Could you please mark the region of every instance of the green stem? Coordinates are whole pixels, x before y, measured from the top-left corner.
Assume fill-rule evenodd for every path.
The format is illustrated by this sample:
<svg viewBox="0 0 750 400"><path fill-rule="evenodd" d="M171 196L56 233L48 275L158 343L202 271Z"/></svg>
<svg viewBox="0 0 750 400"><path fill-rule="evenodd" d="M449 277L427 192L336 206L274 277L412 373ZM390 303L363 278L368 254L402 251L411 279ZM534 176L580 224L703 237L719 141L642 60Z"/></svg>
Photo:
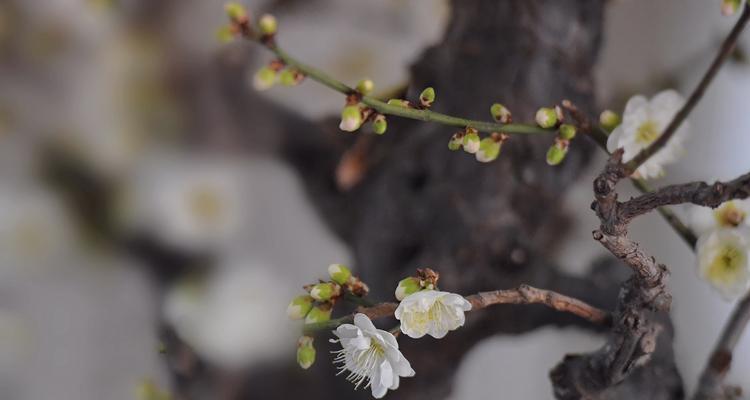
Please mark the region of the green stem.
<svg viewBox="0 0 750 400"><path fill-rule="evenodd" d="M392 115L412 119L440 123L446 125L458 127L471 127L484 132L502 132L510 134L554 134L557 130L551 129L544 129L535 125L523 124L504 124L461 118L423 109L408 108L389 104L370 96L362 96L361 102L382 114ZM356 93L354 89L322 72L318 69L297 60L285 52L275 44L270 43L265 46L287 65L300 71L306 76L334 90L346 95Z"/></svg>

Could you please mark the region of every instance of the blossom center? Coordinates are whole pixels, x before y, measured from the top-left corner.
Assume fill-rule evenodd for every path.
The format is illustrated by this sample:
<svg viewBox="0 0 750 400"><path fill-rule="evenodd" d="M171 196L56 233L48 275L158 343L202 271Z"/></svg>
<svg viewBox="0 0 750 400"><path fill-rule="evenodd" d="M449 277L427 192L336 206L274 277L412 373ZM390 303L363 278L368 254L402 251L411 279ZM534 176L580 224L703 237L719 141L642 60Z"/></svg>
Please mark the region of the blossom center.
<svg viewBox="0 0 750 400"><path fill-rule="evenodd" d="M729 202L714 211L714 216L719 226L724 227L737 227L745 220L746 216L746 212L736 206L734 202Z"/></svg>
<svg viewBox="0 0 750 400"><path fill-rule="evenodd" d="M215 222L221 217L222 211L222 202L219 196L214 192L208 188L197 188L189 194L188 202L188 206L192 214L200 220L204 222Z"/></svg>
<svg viewBox="0 0 750 400"><path fill-rule="evenodd" d="M733 245L725 245L719 250L708 268L708 277L711 281L728 283L733 281L738 273L741 271L741 267L746 263L746 256L741 249Z"/></svg>
<svg viewBox="0 0 750 400"><path fill-rule="evenodd" d="M638 128L636 132L636 141L641 144L648 145L655 141L661 134L655 121L651 120L647 120L641 124Z"/></svg>

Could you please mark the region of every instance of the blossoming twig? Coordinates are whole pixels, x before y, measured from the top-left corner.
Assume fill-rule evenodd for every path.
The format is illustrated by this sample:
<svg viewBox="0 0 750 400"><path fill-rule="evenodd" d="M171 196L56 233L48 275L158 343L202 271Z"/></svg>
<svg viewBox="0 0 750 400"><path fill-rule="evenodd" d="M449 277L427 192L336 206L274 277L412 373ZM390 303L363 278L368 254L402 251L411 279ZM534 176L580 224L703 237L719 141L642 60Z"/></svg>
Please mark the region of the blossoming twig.
<svg viewBox="0 0 750 400"><path fill-rule="evenodd" d="M482 309L496 304L542 304L559 311L574 314L595 324L607 326L611 324L611 313L590 305L580 300L549 290L535 288L527 285L520 285L517 289L499 290L479 293L465 297L472 305L471 311ZM356 311L366 315L371 319L383 318L392 316L398 306L398 303L385 302L371 307L361 307ZM304 329L305 333L310 333L321 330L333 329L342 324L351 322L354 314L317 324L307 324Z"/></svg>
<svg viewBox="0 0 750 400"><path fill-rule="evenodd" d="M643 150L627 163L626 169L629 175L653 155L666 145L669 140L678 129L682 123L692 111L696 104L702 99L703 95L725 61L730 58L736 45L738 38L750 19L750 5L745 5L742 13L734 27L723 43L719 52L709 68L697 86L683 106L674 117L661 136L648 147Z"/></svg>
<svg viewBox="0 0 750 400"><path fill-rule="evenodd" d="M700 378L698 387L693 398L695 400L705 400L725 397L723 393L722 381L731 366L733 355L732 353L743 333L750 319L750 293L748 293L735 307L725 326L706 366Z"/></svg>

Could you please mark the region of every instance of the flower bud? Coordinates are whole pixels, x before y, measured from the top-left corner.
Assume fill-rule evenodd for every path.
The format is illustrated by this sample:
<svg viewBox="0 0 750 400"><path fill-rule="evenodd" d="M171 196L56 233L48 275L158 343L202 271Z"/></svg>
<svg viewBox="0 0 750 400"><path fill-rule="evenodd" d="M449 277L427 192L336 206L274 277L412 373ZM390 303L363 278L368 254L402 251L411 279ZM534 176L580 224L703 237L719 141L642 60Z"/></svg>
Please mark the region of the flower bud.
<svg viewBox="0 0 750 400"><path fill-rule="evenodd" d="M621 121L620 116L616 113L610 110L604 110L600 115L599 120L601 127L608 132L612 132L616 127L620 125Z"/></svg>
<svg viewBox="0 0 750 400"><path fill-rule="evenodd" d="M300 319L305 318L312 308L314 299L308 295L302 295L293 299L290 303L287 308L287 314L290 319L296 320Z"/></svg>
<svg viewBox="0 0 750 400"><path fill-rule="evenodd" d="M434 88L430 87L426 87L421 93L419 97L421 105L425 107L430 107L435 100L436 95L435 92Z"/></svg>
<svg viewBox="0 0 750 400"><path fill-rule="evenodd" d="M367 96L368 95L374 90L374 83L372 80L368 79L363 79L358 82L356 86L356 90L363 95Z"/></svg>
<svg viewBox="0 0 750 400"><path fill-rule="evenodd" d="M721 10L722 14L726 16L730 16L734 14L740 8L742 1L743 0L724 0L722 1Z"/></svg>
<svg viewBox="0 0 750 400"><path fill-rule="evenodd" d="M403 107L408 109L410 105L408 101L401 99L391 99L386 103L389 105Z"/></svg>
<svg viewBox="0 0 750 400"><path fill-rule="evenodd" d="M309 336L303 336L298 340L297 351L297 361L299 365L302 369L307 369L314 363L316 355L316 351L313 345L313 338Z"/></svg>
<svg viewBox="0 0 750 400"><path fill-rule="evenodd" d="M332 280L340 285L344 284L348 281L351 276L351 271L345 266L341 264L330 264L328 268L328 273Z"/></svg>
<svg viewBox="0 0 750 400"><path fill-rule="evenodd" d="M418 278L413 277L409 277L400 281L395 291L395 296L398 301L402 300L409 295L417 292L421 290L420 282Z"/></svg>
<svg viewBox="0 0 750 400"><path fill-rule="evenodd" d="M261 91L266 90L270 88L275 84L277 76L277 72L269 66L265 66L257 71L253 78L253 87L257 90Z"/></svg>
<svg viewBox="0 0 750 400"><path fill-rule="evenodd" d="M496 140L491 137L487 137L481 140L479 148L475 155L477 161L482 162L490 162L495 160L499 156L501 148L501 142Z"/></svg>
<svg viewBox="0 0 750 400"><path fill-rule="evenodd" d="M554 166L560 164L564 159L568 151L568 140L563 140L557 139L552 147L549 148L546 159L548 165Z"/></svg>
<svg viewBox="0 0 750 400"><path fill-rule="evenodd" d="M224 8L227 15L232 21L238 21L242 20L247 19L248 15L246 10L244 6L238 2L229 2L225 4Z"/></svg>
<svg viewBox="0 0 750 400"><path fill-rule="evenodd" d="M562 124L559 128L559 134L560 138L567 140L572 140L575 136L577 132L576 126L568 124Z"/></svg>
<svg viewBox="0 0 750 400"><path fill-rule="evenodd" d="M333 283L327 282L325 283L321 283L314 285L310 291L310 296L314 299L320 301L327 301L334 297L338 296L340 293L340 286Z"/></svg>
<svg viewBox="0 0 750 400"><path fill-rule="evenodd" d="M512 120L512 115L509 109L508 109L503 105L499 103L494 103L490 109L491 114L494 120L498 122L504 124L509 124Z"/></svg>
<svg viewBox="0 0 750 400"><path fill-rule="evenodd" d="M480 145L480 138L476 129L471 128L467 128L466 132L463 138L463 149L468 153L472 154L476 153L479 149Z"/></svg>
<svg viewBox="0 0 750 400"><path fill-rule="evenodd" d="M387 121L385 116L381 114L379 114L374 118L373 123L373 130L375 134L381 135L385 133L387 129Z"/></svg>
<svg viewBox="0 0 750 400"><path fill-rule="evenodd" d="M287 86L294 86L301 82L304 77L304 75L294 68L286 68L279 73L279 81L282 85Z"/></svg>
<svg viewBox="0 0 750 400"><path fill-rule="evenodd" d="M353 132L357 130L361 125L363 121L361 111L358 105L350 105L343 108L341 115L341 122L339 126L341 130L349 132Z"/></svg>
<svg viewBox="0 0 750 400"><path fill-rule="evenodd" d="M314 324L326 322L330 320L332 309L329 305L321 305L313 307L307 315L305 319L305 324Z"/></svg>
<svg viewBox="0 0 750 400"><path fill-rule="evenodd" d="M216 36L218 40L222 43L228 43L235 38L235 33L232 27L228 25L226 25L219 28L216 32Z"/></svg>
<svg viewBox="0 0 750 400"><path fill-rule="evenodd" d="M462 147L463 143L464 133L462 132L458 132L453 134L448 144L448 146L449 150L454 151L458 150Z"/></svg>
<svg viewBox="0 0 750 400"><path fill-rule="evenodd" d="M277 30L277 20L273 15L269 14L265 14L259 19L258 24L259 30L261 34L267 36L274 35Z"/></svg>
<svg viewBox="0 0 750 400"><path fill-rule="evenodd" d="M549 108L543 107L538 110L535 116L535 120L538 125L543 128L551 128L555 126L558 121L557 113L554 108Z"/></svg>

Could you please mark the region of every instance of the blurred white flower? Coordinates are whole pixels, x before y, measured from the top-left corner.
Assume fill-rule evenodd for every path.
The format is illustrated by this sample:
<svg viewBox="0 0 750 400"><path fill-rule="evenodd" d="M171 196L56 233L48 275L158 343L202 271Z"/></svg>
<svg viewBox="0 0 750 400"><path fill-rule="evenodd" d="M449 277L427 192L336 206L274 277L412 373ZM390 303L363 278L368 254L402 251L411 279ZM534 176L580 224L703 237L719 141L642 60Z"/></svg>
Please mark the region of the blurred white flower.
<svg viewBox="0 0 750 400"><path fill-rule="evenodd" d="M717 229L703 234L699 239L697 245L698 271L702 279L707 281L727 300L732 300L746 292L750 279L750 265L748 265L748 252L750 244L750 231L746 228L737 228L733 229Z"/></svg>
<svg viewBox="0 0 750 400"><path fill-rule="evenodd" d="M355 389L367 380L374 398L382 398L386 393L388 389L393 390L398 388L401 377L412 377L415 373L408 361L400 352L395 337L389 332L377 329L366 315L359 313L354 316L354 324L341 324L333 333L339 338L331 342L339 342L342 346L342 350L335 352L336 356L334 363L339 364L340 373L350 371L347 380L355 384Z"/></svg>
<svg viewBox="0 0 750 400"><path fill-rule="evenodd" d="M684 103L684 99L674 90L666 90L647 100L644 96L638 95L631 98L627 103L621 123L608 138L607 149L611 153L620 148L624 148L623 161L627 162L658 139ZM661 176L664 172L664 165L674 162L683 151L682 144L688 132L688 121L683 121L680 127L661 150L652 156L638 168L634 176L648 179Z"/></svg>
<svg viewBox="0 0 750 400"><path fill-rule="evenodd" d="M231 264L219 269L205 282L189 279L177 284L167 292L164 304L164 313L167 321L174 327L180 338L184 340L202 356L211 361L227 367L240 367L253 362L277 356L285 351L293 351L294 336L282 311L287 303L285 284L270 272L268 267L246 263L242 265Z"/></svg>
<svg viewBox="0 0 750 400"><path fill-rule="evenodd" d="M464 312L471 309L471 304L462 296L452 293L433 290L424 290L411 294L403 299L395 311L395 316L401 323L401 331L408 336L414 338L420 338L427 334L438 339L443 338L447 333L464 325L465 319Z"/></svg>
<svg viewBox="0 0 750 400"><path fill-rule="evenodd" d="M690 207L689 220L691 229L699 235L703 234L712 230L720 228L725 228L746 227L750 226L747 216L750 212L750 200L733 200L725 202L718 207L714 209L708 207L694 206Z"/></svg>
<svg viewBox="0 0 750 400"><path fill-rule="evenodd" d="M125 219L133 219L132 224L152 230L164 241L182 247L199 248L215 246L226 243L230 239L236 236L247 220L249 198L245 190L246 175L240 165L230 160L222 159L206 159L188 156L181 156L177 158L169 158L146 165L132 187L131 200L132 204L126 206Z"/></svg>

